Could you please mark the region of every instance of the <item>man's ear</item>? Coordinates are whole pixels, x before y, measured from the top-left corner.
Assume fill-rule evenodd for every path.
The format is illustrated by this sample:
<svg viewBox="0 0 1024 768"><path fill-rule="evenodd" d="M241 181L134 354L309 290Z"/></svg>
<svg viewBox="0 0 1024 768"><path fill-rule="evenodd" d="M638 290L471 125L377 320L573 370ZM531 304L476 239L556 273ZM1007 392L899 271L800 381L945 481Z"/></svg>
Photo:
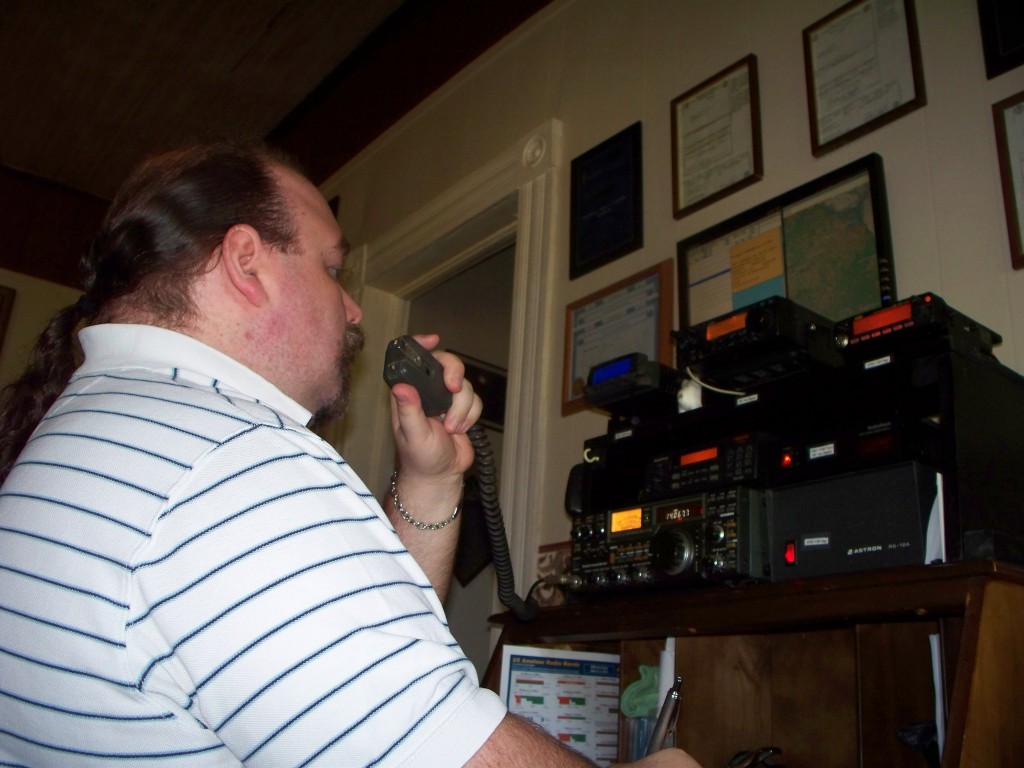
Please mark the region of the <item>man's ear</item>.
<svg viewBox="0 0 1024 768"><path fill-rule="evenodd" d="M235 224L227 231L220 247L220 265L230 283L242 299L255 306L262 306L266 301L268 296L264 280L267 275L265 268L269 250L254 227L243 224Z"/></svg>

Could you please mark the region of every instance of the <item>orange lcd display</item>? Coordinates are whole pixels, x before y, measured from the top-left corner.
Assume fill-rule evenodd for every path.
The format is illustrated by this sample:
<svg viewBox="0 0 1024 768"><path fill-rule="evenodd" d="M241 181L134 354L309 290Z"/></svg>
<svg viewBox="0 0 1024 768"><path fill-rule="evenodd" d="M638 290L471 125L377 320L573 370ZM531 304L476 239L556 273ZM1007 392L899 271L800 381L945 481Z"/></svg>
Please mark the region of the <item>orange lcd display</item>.
<svg viewBox="0 0 1024 768"><path fill-rule="evenodd" d="M616 511L611 514L610 527L611 534L640 529L642 526L642 508L633 508L631 509Z"/></svg>
<svg viewBox="0 0 1024 768"><path fill-rule="evenodd" d="M716 446L701 450L681 455L679 461L679 466L685 466L718 458L718 450Z"/></svg>
<svg viewBox="0 0 1024 768"><path fill-rule="evenodd" d="M740 312L717 321L709 323L706 329L706 340L711 341L717 338L744 328L746 324L747 312Z"/></svg>
<svg viewBox="0 0 1024 768"><path fill-rule="evenodd" d="M868 315L855 318L852 325L852 335L858 337L866 333L901 322L911 319L912 307L908 301L891 307L874 312Z"/></svg>

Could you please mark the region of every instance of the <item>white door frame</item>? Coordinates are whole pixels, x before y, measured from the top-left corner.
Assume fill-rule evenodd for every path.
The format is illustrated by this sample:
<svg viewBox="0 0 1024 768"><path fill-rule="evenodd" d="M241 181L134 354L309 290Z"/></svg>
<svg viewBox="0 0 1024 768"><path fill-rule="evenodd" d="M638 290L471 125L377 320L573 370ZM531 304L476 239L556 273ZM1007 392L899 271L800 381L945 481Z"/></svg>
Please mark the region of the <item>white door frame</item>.
<svg viewBox="0 0 1024 768"><path fill-rule="evenodd" d="M372 334L386 340L406 332L409 301L492 252L503 243L515 240L515 274L513 290L508 385L499 496L504 516L517 592L521 597L537 572L538 532L536 503L546 474L546 454L536 436L545 433L545 390L553 374L542 364L553 334L549 287L556 258L551 258L556 171L560 164L561 124L552 119L382 236L356 250L349 258L358 277L354 286L367 315L374 314ZM338 438L343 454L356 463L370 488L383 488L393 463L389 410L383 406L361 416L363 422L358 437L343 430ZM363 352L372 370L381 370L384 346L378 343ZM367 323L368 342L372 327Z"/></svg>

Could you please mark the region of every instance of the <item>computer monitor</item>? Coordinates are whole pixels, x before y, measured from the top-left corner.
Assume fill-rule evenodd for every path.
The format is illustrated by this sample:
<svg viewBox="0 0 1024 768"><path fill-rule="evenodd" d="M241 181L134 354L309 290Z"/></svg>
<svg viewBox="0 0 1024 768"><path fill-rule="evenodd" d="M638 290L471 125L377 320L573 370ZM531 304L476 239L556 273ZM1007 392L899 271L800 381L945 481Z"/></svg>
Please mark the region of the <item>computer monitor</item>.
<svg viewBox="0 0 1024 768"><path fill-rule="evenodd" d="M783 296L835 322L893 303L896 298L895 280L882 159L873 153L677 243L677 269L680 329L727 314L773 296Z"/></svg>

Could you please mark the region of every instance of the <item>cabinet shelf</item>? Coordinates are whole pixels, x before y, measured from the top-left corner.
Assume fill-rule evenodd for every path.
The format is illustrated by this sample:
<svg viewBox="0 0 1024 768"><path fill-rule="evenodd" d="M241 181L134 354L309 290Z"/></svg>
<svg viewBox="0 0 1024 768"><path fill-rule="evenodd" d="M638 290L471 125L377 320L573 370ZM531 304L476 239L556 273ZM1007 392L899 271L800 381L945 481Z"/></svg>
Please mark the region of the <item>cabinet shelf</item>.
<svg viewBox="0 0 1024 768"><path fill-rule="evenodd" d="M931 645L936 637L946 723L943 768L1013 765L1024 752L1024 732L1010 724L1024 708L1024 643L1015 628L1024 612L1024 567L981 560L848 574L789 582L707 587L618 596L542 609L534 622L520 622L504 612L491 618L502 627L498 646L485 674L484 685L498 690L502 644L563 644L600 648L618 645L622 658L622 686L636 677L638 665L654 663L666 637L677 637L676 668L686 681L678 726L679 742L708 768L724 765L736 749L778 744L786 751L781 761L790 768L857 765L924 766L924 756L897 742L896 730L936 716Z"/></svg>

